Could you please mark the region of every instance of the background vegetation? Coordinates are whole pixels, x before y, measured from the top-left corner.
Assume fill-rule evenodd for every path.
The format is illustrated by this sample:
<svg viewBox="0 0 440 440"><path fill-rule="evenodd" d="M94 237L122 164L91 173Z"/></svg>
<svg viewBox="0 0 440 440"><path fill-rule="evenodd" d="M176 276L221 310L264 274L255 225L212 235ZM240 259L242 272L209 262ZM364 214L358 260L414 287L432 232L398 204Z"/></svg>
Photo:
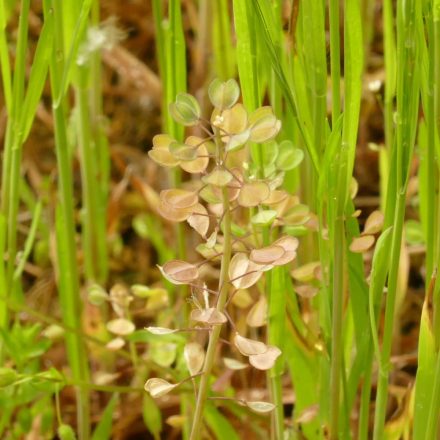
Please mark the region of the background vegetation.
<svg viewBox="0 0 440 440"><path fill-rule="evenodd" d="M439 437L440 391L440 282L437 276L440 253L440 3L436 0L167 0L63 0L0 0L0 36L1 90L0 137L2 141L0 223L0 393L0 438L34 438L89 439L180 438L399 439L433 440ZM180 93L191 93L199 103L201 120L208 123L212 110L208 88L214 77L224 82L235 77L241 89L240 100L249 113L268 105L282 125L275 142L264 137L260 147L249 138L235 160L244 172L237 180L269 181L289 203L241 200L240 209L228 221L226 188L215 235L200 233L200 222L176 223L160 209L167 188L200 189L200 181L184 167L162 168L148 156L156 134L165 133L177 141L174 154L184 154L181 143L190 135L204 136L204 130L176 116L170 105ZM203 318L198 332L191 311L214 304L220 275L220 292L227 280L223 263L201 264L208 249L227 249L228 231L247 249L262 247L281 236L294 237L299 244L294 260L271 270L258 282L225 291L228 310L218 321ZM236 333L280 348L266 373L248 365L253 350L237 341ZM165 263L175 259L195 263L208 287L176 285ZM205 358L208 338L215 341ZM195 280L186 274L182 279L187 285ZM219 205L212 193L207 203Z"/></svg>

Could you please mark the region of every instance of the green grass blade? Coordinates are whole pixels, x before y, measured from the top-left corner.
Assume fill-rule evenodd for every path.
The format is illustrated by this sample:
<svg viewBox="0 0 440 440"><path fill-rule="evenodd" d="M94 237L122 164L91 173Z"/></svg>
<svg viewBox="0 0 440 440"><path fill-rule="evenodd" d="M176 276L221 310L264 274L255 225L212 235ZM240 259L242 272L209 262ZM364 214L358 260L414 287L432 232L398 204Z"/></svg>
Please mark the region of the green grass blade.
<svg viewBox="0 0 440 440"><path fill-rule="evenodd" d="M235 54L231 39L231 20L228 9L228 0L213 0L213 6L214 20L212 32L213 47L215 70L217 77L224 81L229 79L235 77L236 67L236 63Z"/></svg>
<svg viewBox="0 0 440 440"><path fill-rule="evenodd" d="M11 73L9 56L8 45L6 34L6 29L7 21L6 23L7 12L5 4L5 0L0 0L0 61L2 78L3 90L7 110L10 115L12 107L12 92Z"/></svg>
<svg viewBox="0 0 440 440"><path fill-rule="evenodd" d="M113 415L115 411L116 405L118 402L118 394L114 394L111 398L106 407L100 418L99 422L94 431L92 435L91 440L95 440L110 439L112 431Z"/></svg>
<svg viewBox="0 0 440 440"><path fill-rule="evenodd" d="M205 409L205 420L207 425L217 439L224 438L232 440L240 440L240 438L226 417L222 415L216 407L211 403L207 403Z"/></svg>
<svg viewBox="0 0 440 440"><path fill-rule="evenodd" d="M425 300L420 323L420 329L418 353L418 366L416 378L414 405L414 415L413 438L425 439L425 435L427 432L429 412L433 393L433 384L435 380L435 371L436 355L434 335L432 329L432 323L427 302Z"/></svg>
<svg viewBox="0 0 440 440"><path fill-rule="evenodd" d="M36 112L46 80L50 58L52 53L53 37L54 28L53 27L53 16L50 15L44 23L40 34L31 69L26 94L24 100L20 121L21 142L24 142L28 137Z"/></svg>
<svg viewBox="0 0 440 440"><path fill-rule="evenodd" d="M76 67L76 62L80 45L84 38L86 27L88 24L88 19L93 0L83 0L78 18L78 19L71 35L66 35L65 41L67 42L71 40L70 48L66 62L64 65L63 70L59 93L55 98L55 105L58 106L66 93L70 83L70 81ZM73 14L64 14L64 16L69 15L72 17ZM72 4L69 1L67 5Z"/></svg>
<svg viewBox="0 0 440 440"><path fill-rule="evenodd" d="M31 225L25 244L24 249L16 268L13 277L15 283L19 280L24 269L24 267L32 251L40 221L42 210L42 203L40 200L36 205L32 214L32 221Z"/></svg>
<svg viewBox="0 0 440 440"><path fill-rule="evenodd" d="M78 336L81 331L81 307L78 270L76 258L75 227L75 222L73 200L73 185L70 154L68 148L65 107L60 101L57 106L54 101L53 106L56 151L59 174L59 203L56 210L57 266L59 281L59 295L64 323L78 332L66 334L67 355L72 372L73 379L78 383L89 383L88 359L84 340ZM45 16L54 14L55 33L54 38L55 45L50 64L50 75L52 95L53 99L62 96L62 76L64 65L64 58L59 55L63 53L63 36L62 21L60 5L51 0L47 0L43 3ZM77 410L79 438L85 440L89 439L90 421L90 411L89 392L85 387L77 387Z"/></svg>
<svg viewBox="0 0 440 440"><path fill-rule="evenodd" d="M277 48L279 43L277 42L278 36L273 32L274 27L272 25L274 21L270 3L266 0L252 0L255 7L256 24L259 33L261 32L264 41L270 58L272 67L278 78L280 87L296 121L308 153L309 153L315 171L319 173L320 168L317 150L313 143L311 135L308 128L305 124L301 112L296 95L296 90L292 85L286 72L286 68L280 57L280 52ZM239 58L239 53L236 57Z"/></svg>
<svg viewBox="0 0 440 440"><path fill-rule="evenodd" d="M286 293L285 268L279 267L271 270L270 283L270 287L268 290L269 299L268 300L269 305L268 316L268 339L270 344L278 347L283 353L277 360L275 366L270 370L269 374L271 385L272 400L277 404L275 419L275 432L276 438L282 438L284 434L284 408L282 404L282 385L281 380L284 372L285 356L284 352L285 342L286 304Z"/></svg>
<svg viewBox="0 0 440 440"><path fill-rule="evenodd" d="M397 7L397 62L400 67L397 80L397 112L399 120L396 131L396 141L391 160L391 169L396 170L390 177L393 181L395 191L389 186L386 217L386 225L393 224L392 241L390 253L391 259L388 281L388 291L385 309L385 319L381 357L382 361L378 381L378 391L376 399L374 434L374 439L378 440L383 438L388 391L389 361L391 350L393 334L396 298L397 294L400 256L403 224L405 209L405 199L409 175L409 171L414 145L417 122L419 93L419 54L416 21L421 3L413 1L399 1Z"/></svg>

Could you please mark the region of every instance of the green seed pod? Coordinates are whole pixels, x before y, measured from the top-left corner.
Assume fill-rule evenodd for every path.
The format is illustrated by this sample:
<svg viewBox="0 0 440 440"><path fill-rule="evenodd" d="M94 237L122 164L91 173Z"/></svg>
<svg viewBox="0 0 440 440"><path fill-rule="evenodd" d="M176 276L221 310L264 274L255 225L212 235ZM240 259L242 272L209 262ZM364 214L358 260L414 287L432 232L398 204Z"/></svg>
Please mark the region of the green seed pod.
<svg viewBox="0 0 440 440"><path fill-rule="evenodd" d="M170 112L175 121L182 124L186 126L190 126L195 125L198 121L200 117L201 112L200 107L196 99L192 96L188 94L184 93L179 93L176 98L175 102L170 104L169 109Z"/></svg>
<svg viewBox="0 0 440 440"><path fill-rule="evenodd" d="M98 306L102 305L107 299L108 301L108 295L106 291L101 287L99 285L93 284L95 285L91 285L88 289L88 299L91 304Z"/></svg>
<svg viewBox="0 0 440 440"><path fill-rule="evenodd" d="M70 425L64 424L63 424L58 427L57 433L60 439L61 440L76 440L76 435L73 429Z"/></svg>
<svg viewBox="0 0 440 440"><path fill-rule="evenodd" d="M240 89L235 79L231 79L225 82L220 81L219 79L214 79L211 83L208 90L209 97L213 105L217 108L223 110L232 107L238 100L240 93Z"/></svg>

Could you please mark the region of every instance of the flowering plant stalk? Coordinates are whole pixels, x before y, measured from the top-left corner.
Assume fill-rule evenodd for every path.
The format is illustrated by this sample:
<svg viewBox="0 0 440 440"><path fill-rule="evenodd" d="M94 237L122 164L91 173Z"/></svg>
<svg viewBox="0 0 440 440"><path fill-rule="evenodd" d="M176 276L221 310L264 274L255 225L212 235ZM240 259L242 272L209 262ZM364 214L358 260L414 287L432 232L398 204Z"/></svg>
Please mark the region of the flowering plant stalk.
<svg viewBox="0 0 440 440"><path fill-rule="evenodd" d="M196 403L190 439L195 440L201 437L203 414L216 355L220 348L220 337L223 325L228 324L234 329L233 346L258 370L270 370L282 352L279 348L245 337L237 331L227 309L236 293L255 286L271 268L285 265L295 259L298 239L285 234L263 247L263 231L275 231L278 226L295 223L304 207L298 203L298 199L279 189L283 181L284 171L295 167L302 161L302 154L287 140L279 144L274 141L282 126L270 107L262 107L249 114L239 101L239 87L235 80L224 82L214 79L209 88L209 97L214 108L210 120L203 119L196 99L189 94L179 94L170 107L170 112L176 121L186 126L197 126L207 137L189 136L183 144L164 134L155 136L149 155L159 165L170 168L179 166L188 173L202 176L191 181L189 189L183 188L166 189L161 192L158 210L165 219L174 222L187 222L204 240L196 249L205 260L196 264L180 260L172 260L160 267L163 276L173 284L190 286L193 308L190 315L194 330L208 329L209 337L206 353L203 346L197 342L189 342L184 349L186 363L196 388ZM265 179L243 160L247 143L261 144L274 154L266 164ZM160 378L150 378L144 387L154 397L160 397L178 386ZM219 284L213 290L203 281L201 267L207 263L215 264L220 260ZM236 401L260 413L270 412L276 407L273 403L241 400ZM263 299L254 313L251 324L260 327L266 324L267 304ZM169 334L180 330L149 326L149 332L159 335ZM232 369L246 368L246 364L234 359L225 361ZM242 221L251 214L250 222Z"/></svg>

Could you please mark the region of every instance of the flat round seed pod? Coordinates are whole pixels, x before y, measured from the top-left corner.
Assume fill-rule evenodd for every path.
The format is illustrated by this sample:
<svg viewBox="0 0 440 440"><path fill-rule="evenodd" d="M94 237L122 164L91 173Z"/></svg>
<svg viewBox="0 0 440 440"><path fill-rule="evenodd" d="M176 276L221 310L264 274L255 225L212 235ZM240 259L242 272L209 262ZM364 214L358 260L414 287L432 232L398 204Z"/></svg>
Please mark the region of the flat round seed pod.
<svg viewBox="0 0 440 440"><path fill-rule="evenodd" d="M160 200L174 209L186 209L192 207L198 203L198 196L196 192L184 190L179 188L170 189L161 191L160 196Z"/></svg>
<svg viewBox="0 0 440 440"><path fill-rule="evenodd" d="M251 365L257 369L262 370L267 370L271 368L275 365L276 359L281 355L281 351L278 347L272 346L268 346L266 352L259 354L249 356L249 361Z"/></svg>
<svg viewBox="0 0 440 440"><path fill-rule="evenodd" d="M160 269L165 278L169 281L174 284L186 284L196 280L199 275L198 268L194 265L190 263L186 262L182 260L172 260L164 264L165 265L161 267L159 266Z"/></svg>
<svg viewBox="0 0 440 440"><path fill-rule="evenodd" d="M240 206L247 207L254 207L259 205L267 199L270 195L270 189L266 182L260 181L252 181L244 184L241 189L238 198L238 202Z"/></svg>
<svg viewBox="0 0 440 440"><path fill-rule="evenodd" d="M157 210L162 217L172 222L180 222L186 220L190 217L192 210L193 212L193 207L182 209L176 209L167 204L162 201L160 201L157 207Z"/></svg>
<svg viewBox="0 0 440 440"><path fill-rule="evenodd" d="M219 311L214 308L208 308L206 309L195 309L191 311L190 318L195 321L204 323L210 325L220 325L227 322L227 318L223 313Z"/></svg>
<svg viewBox="0 0 440 440"><path fill-rule="evenodd" d="M236 333L234 339L234 344L240 352L242 354L245 356L255 355L264 353L268 350L268 346L262 342L246 338L242 336L238 333Z"/></svg>
<svg viewBox="0 0 440 440"><path fill-rule="evenodd" d="M150 378L145 384L144 388L153 398L157 398L165 395L178 386L176 384L172 384L165 380L160 378Z"/></svg>
<svg viewBox="0 0 440 440"><path fill-rule="evenodd" d="M370 249L373 245L375 241L375 240L374 236L370 235L362 235L362 236L354 238L349 247L350 251L354 253L361 253L365 252Z"/></svg>
<svg viewBox="0 0 440 440"><path fill-rule="evenodd" d="M271 245L260 249L255 249L251 251L249 259L254 262L258 264L270 264L282 257L286 252L283 247L275 245Z"/></svg>

